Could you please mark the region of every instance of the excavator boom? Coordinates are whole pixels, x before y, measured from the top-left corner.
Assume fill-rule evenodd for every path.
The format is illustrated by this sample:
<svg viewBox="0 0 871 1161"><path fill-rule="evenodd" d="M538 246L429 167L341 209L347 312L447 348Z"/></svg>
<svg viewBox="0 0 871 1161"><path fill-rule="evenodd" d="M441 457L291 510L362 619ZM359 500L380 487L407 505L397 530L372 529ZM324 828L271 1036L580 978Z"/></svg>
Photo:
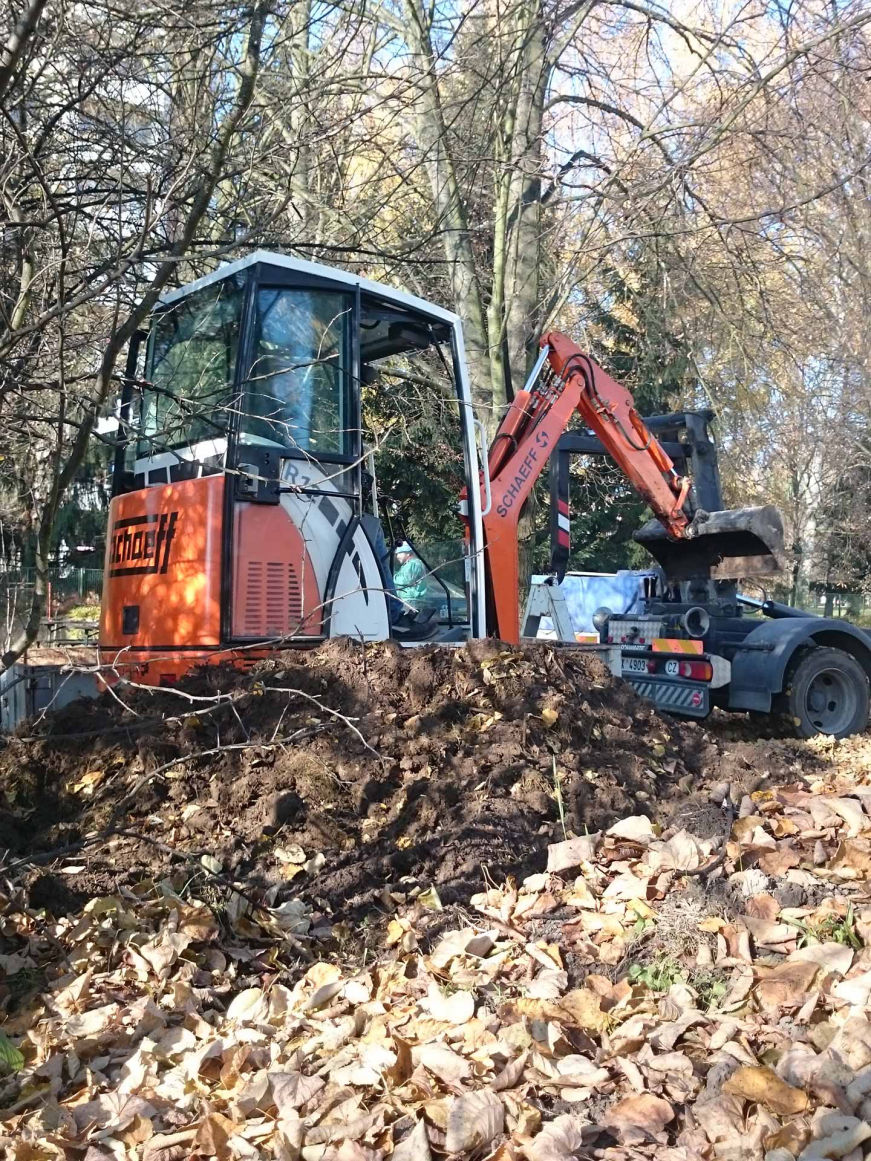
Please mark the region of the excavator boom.
<svg viewBox="0 0 871 1161"><path fill-rule="evenodd" d="M777 571L781 566L783 531L779 514L773 506L708 513L696 507L690 477L679 475L671 459L636 410L631 394L564 335L553 331L541 339L542 354L524 390L516 395L492 441L488 458L490 503L482 505L483 516L489 625L503 640L519 641L519 587L518 524L520 512L548 458L576 411L583 419L657 517L636 535L673 579L724 579ZM567 512L557 514L564 526L567 540Z"/></svg>
<svg viewBox="0 0 871 1161"><path fill-rule="evenodd" d="M541 346L548 349L548 361L554 374L578 393L577 409L587 425L596 435L669 534L676 538L683 538L692 516L686 510L691 484L689 477L678 475L672 461L636 410L631 393L608 374L564 335L554 331L542 337Z"/></svg>

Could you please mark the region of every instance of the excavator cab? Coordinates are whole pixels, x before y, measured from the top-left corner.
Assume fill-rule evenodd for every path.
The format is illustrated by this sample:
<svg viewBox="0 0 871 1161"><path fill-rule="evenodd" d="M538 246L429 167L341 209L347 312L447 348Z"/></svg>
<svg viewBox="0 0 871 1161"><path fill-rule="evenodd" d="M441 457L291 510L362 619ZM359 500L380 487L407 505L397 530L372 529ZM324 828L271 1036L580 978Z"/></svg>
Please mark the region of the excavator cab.
<svg viewBox="0 0 871 1161"><path fill-rule="evenodd" d="M449 481L477 479L479 460L460 320L435 305L343 271L260 251L163 297L153 314L145 341L131 346L124 381L107 544L100 640L102 662L137 666L138 681L168 684L200 660L250 658L276 642L313 643L342 634L373 641L401 635L397 623L426 621L423 637L456 640L485 633L479 496L470 497L471 529L464 556L462 530L455 513L458 486L446 498L442 526L456 525L455 550L440 543L437 555L414 539L427 520L415 521L414 494L395 503L378 488L378 461L395 466L402 458L403 416L396 416L399 387L413 385L419 411L438 396L443 444L439 454ZM418 609L394 591L392 545L409 539L420 601ZM418 485L430 505L438 489Z"/></svg>

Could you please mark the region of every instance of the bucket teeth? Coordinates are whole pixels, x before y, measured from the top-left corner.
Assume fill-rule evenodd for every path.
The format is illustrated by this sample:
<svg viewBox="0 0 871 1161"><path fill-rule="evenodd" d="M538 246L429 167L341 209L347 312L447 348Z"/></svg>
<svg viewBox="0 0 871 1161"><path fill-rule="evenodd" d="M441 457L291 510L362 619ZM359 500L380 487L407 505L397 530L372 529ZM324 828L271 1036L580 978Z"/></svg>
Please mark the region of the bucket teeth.
<svg viewBox="0 0 871 1161"><path fill-rule="evenodd" d="M733 580L751 576L768 575L781 571L783 567L784 537L782 519L778 510L772 505L710 512L697 512L684 539L672 539L658 521L652 520L633 535L634 539L645 547L662 567L669 579L677 581L704 578L715 580Z"/></svg>

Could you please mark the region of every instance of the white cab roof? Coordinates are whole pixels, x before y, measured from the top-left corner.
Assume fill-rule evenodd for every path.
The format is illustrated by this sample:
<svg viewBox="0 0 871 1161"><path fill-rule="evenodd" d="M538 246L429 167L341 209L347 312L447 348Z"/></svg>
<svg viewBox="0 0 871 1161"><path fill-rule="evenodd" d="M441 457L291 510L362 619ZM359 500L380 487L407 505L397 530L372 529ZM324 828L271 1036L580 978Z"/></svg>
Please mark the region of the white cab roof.
<svg viewBox="0 0 871 1161"><path fill-rule="evenodd" d="M428 301L381 283L375 282L339 268L316 263L268 251L258 250L243 258L220 266L213 272L176 290L164 294L159 301L160 305L167 305L185 296L258 263L277 267L315 277L319 277L346 284L350 287L359 287L362 292L372 294L401 306L419 311L453 326L459 322L458 316Z"/></svg>

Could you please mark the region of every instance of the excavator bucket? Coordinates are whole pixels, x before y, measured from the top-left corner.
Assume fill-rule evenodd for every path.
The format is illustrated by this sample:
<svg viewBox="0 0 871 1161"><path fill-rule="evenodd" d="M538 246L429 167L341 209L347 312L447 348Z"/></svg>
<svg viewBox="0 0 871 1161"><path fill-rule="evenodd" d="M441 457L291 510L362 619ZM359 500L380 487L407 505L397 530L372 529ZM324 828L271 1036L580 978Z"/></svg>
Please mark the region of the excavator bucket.
<svg viewBox="0 0 871 1161"><path fill-rule="evenodd" d="M669 579L677 581L701 578L727 580L777 573L783 568L784 535L782 519L777 508L772 505L709 512L698 512L686 530L685 538L676 539L669 535L658 520L651 520L634 535L634 539L645 547L661 566Z"/></svg>

